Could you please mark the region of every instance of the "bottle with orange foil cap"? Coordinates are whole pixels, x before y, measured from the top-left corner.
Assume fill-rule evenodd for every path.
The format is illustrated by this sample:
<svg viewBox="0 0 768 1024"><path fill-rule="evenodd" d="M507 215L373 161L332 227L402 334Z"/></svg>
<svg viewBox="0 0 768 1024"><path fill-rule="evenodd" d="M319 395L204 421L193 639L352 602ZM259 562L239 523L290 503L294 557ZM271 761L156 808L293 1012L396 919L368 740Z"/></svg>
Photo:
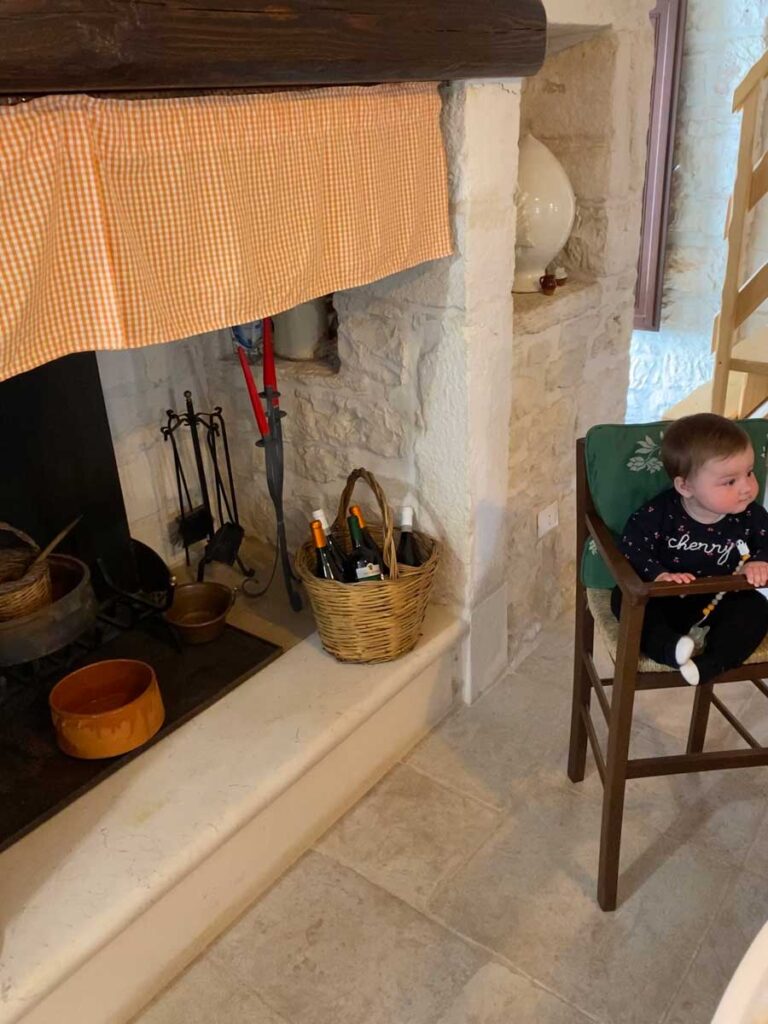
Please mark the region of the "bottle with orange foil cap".
<svg viewBox="0 0 768 1024"><path fill-rule="evenodd" d="M367 527L360 506L356 504L349 507L349 514L356 517L359 523L363 540L363 547L371 552L377 562L384 568L381 549L375 541Z"/></svg>
<svg viewBox="0 0 768 1024"><path fill-rule="evenodd" d="M331 556L327 545L326 536L321 522L316 519L311 522L311 527L316 557L315 574L318 578L344 582L342 575Z"/></svg>

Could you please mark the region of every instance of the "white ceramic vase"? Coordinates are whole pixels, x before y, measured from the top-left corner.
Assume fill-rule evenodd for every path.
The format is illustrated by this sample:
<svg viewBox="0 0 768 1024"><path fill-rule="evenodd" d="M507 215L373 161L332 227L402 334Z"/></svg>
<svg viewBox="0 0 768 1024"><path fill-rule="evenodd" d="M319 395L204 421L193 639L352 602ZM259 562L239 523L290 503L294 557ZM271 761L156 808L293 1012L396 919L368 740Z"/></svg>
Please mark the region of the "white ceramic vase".
<svg viewBox="0 0 768 1024"><path fill-rule="evenodd" d="M572 230L575 214L575 196L570 182L562 165L547 147L529 133L521 141L519 151L517 209L516 262L513 292L540 292L540 278L545 274L547 266L566 244Z"/></svg>
<svg viewBox="0 0 768 1024"><path fill-rule="evenodd" d="M306 302L273 317L275 354L284 358L295 360L311 360L315 358L317 346L328 337L328 313L326 299L321 297Z"/></svg>

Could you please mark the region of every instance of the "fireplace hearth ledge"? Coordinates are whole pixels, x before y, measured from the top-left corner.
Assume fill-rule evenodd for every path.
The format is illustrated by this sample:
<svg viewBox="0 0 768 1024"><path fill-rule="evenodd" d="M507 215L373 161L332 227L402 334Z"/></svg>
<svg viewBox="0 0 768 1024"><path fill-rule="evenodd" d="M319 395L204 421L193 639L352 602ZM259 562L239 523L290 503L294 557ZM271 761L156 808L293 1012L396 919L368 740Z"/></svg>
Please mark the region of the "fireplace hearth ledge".
<svg viewBox="0 0 768 1024"><path fill-rule="evenodd" d="M324 653L314 633L217 703L0 855L0 877L4 882L0 916L0 1023L51 1024L74 1019L83 1024L118 1024L129 1020L451 709L460 686L458 652L467 627L453 609L430 607L423 638L413 652L395 662L371 666L339 664Z"/></svg>

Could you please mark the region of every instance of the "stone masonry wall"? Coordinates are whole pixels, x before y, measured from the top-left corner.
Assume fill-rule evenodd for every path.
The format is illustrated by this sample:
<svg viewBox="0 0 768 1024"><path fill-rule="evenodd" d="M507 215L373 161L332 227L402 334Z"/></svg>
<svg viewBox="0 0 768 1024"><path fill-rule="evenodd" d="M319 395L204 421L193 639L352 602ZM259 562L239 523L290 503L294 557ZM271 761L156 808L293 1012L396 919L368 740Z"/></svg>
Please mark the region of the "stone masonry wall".
<svg viewBox="0 0 768 1024"><path fill-rule="evenodd" d="M437 596L465 608L504 584L504 529L511 348L511 285L514 257L514 213L520 86L514 83L458 83L445 89L443 122L449 160L455 255L334 296L339 322L340 370L336 375L307 364L278 363L285 420L285 497L289 542L293 548L307 537L310 512L321 503L332 518L348 471L360 465L374 472L395 506L407 499L416 506L417 524L441 538L444 546ZM174 561L182 555L169 541L169 524L177 510L170 451L158 435L166 407L182 407L184 389L192 388L198 408L223 406L232 450L241 517L251 533L273 539L273 520L250 405L226 330L147 350L100 355L100 367L133 532ZM373 511L372 499L361 485L361 502Z"/></svg>
<svg viewBox="0 0 768 1024"><path fill-rule="evenodd" d="M220 340L215 333L130 351L99 352L97 358L125 504L132 535L155 549L172 565L183 555L181 546L173 542L171 525L179 512L170 446L163 443L160 431L167 409L184 410L184 390L191 390L197 409L206 410L218 401L227 406L215 388L209 388L207 361L213 358L212 345L220 352ZM191 447L185 449L185 466L194 474ZM189 479L193 501L199 501L199 494L193 480Z"/></svg>
<svg viewBox="0 0 768 1024"><path fill-rule="evenodd" d="M577 217L563 260L573 273L570 283L552 296L515 296L512 421L509 472L509 614L510 656L513 663L522 657L544 624L559 614L572 600L575 565L575 440L595 423L623 421L628 376L652 65L652 41L646 3L630 19L614 24L613 30L550 58L540 73L525 84L522 102L522 130L529 130L555 153L568 173L577 197ZM536 513L556 501L560 526L539 539Z"/></svg>
<svg viewBox="0 0 768 1024"><path fill-rule="evenodd" d="M731 112L733 90L765 48L768 0L688 0L686 32L674 158L670 224L666 254L661 331L634 333L626 419L631 422L653 421L712 375L711 339L713 319L719 308L727 252L723 234L728 199L732 191L739 140L740 118ZM763 206L759 211L752 242L753 262L768 257L768 217Z"/></svg>
<svg viewBox="0 0 768 1024"><path fill-rule="evenodd" d="M285 420L286 515L290 545L296 546L306 537L311 511L322 504L334 516L344 477L356 465L364 465L375 473L395 503L403 499L413 476L412 432L418 416L416 369L422 334L428 337L431 329L417 319L401 324L395 312L366 302L364 295L339 295L341 372L337 375L315 364L277 363ZM270 542L274 541L274 518L264 478L264 454L255 444L258 436L239 364L234 356L228 330L135 351L99 354L99 363L124 495L134 536L157 548L171 563L181 559L182 548L172 540L177 504L171 449L159 435L166 408L184 409L183 391L191 389L198 411L222 405L232 456L240 516L250 533ZM198 497L190 443L185 444L185 468L195 501ZM260 383L261 365L253 365L254 377ZM361 489L365 505L371 500Z"/></svg>
<svg viewBox="0 0 768 1024"><path fill-rule="evenodd" d="M290 545L294 547L308 536L308 515L321 503L332 517L348 471L361 464L375 473L394 505L407 498L415 505L418 524L441 539L443 552L434 597L455 604L467 621L468 633L461 660L465 699L470 700L506 671L507 472L512 376L512 301L510 291L514 271L515 201L519 130L520 86L516 81L455 82L444 89L443 126L448 161L455 254L333 297L339 317L339 372L335 375L305 364L280 363L278 370L285 419L285 497ZM273 529L260 450L256 448L252 415L227 330L139 352L108 354L99 360L133 533L159 549L172 563L182 555L167 539L176 504L170 453L158 434L167 406L180 407L186 387L193 390L198 407L223 406L231 444L242 520L251 534L271 538ZM361 488L362 503L371 509L371 500Z"/></svg>

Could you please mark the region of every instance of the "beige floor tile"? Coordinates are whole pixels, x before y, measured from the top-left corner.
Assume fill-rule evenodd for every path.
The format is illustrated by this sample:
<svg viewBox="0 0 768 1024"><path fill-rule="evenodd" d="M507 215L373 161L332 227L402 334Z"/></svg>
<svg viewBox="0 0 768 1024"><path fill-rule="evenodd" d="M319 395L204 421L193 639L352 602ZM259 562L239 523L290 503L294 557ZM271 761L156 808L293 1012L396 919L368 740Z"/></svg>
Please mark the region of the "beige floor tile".
<svg viewBox="0 0 768 1024"><path fill-rule="evenodd" d="M694 687L646 691L636 692L633 721L654 728L682 741L687 739L694 697Z"/></svg>
<svg viewBox="0 0 768 1024"><path fill-rule="evenodd" d="M757 835L768 808L768 776L765 769L757 768L629 780L626 791L625 818L649 825L678 840L693 840L706 846L708 850L737 865L742 864ZM685 753L685 743L659 731L638 724L633 730L630 757L641 758ZM592 759L588 755L588 773L584 782L573 786L575 792L602 802L603 788ZM605 728L598 728L601 742L605 743Z"/></svg>
<svg viewBox="0 0 768 1024"><path fill-rule="evenodd" d="M410 767L402 765L396 767L323 838L317 847L320 851L353 868L365 877L417 907L423 906L438 883L455 872L496 828L500 819L499 813L447 789Z"/></svg>
<svg viewBox="0 0 768 1024"><path fill-rule="evenodd" d="M763 879L746 872L739 876L724 900L717 916L707 931L700 949L681 986L664 1021L668 1024L709 1024L721 997L745 952L768 918L768 887Z"/></svg>
<svg viewBox="0 0 768 1024"><path fill-rule="evenodd" d="M637 723L661 731L683 742L687 741L695 689L690 687L636 692L633 720ZM744 714L744 723L750 729L755 721L754 715L751 719L745 714L745 706L756 696L753 684L748 681L738 681L733 683L721 684L716 688L717 694L729 708L740 716ZM747 746L721 716L713 709L708 730L707 750L726 745L736 747ZM762 721L755 723L756 727L763 726L763 736L768 742L768 700L759 697L765 704ZM600 669L605 675L612 670L603 664Z"/></svg>
<svg viewBox="0 0 768 1024"><path fill-rule="evenodd" d="M600 805L560 789L520 785L507 823L488 840L466 866L437 891L430 904L431 911L453 929L489 947L571 1003L609 1024L656 1024L669 1001L670 994L692 960L701 937L714 914L734 871L694 844L675 843L654 830L630 821L625 822L618 911L606 915L596 906L595 894Z"/></svg>
<svg viewBox="0 0 768 1024"><path fill-rule="evenodd" d="M501 809L509 802L513 783L547 773L554 778L563 771L567 752L570 716L570 683L553 669L558 659L542 655L507 677L470 707L462 707L419 744L405 761L458 791Z"/></svg>
<svg viewBox="0 0 768 1024"><path fill-rule="evenodd" d="M257 996L236 980L209 956L204 955L167 989L135 1020L133 1024L286 1024L285 1020L272 1010Z"/></svg>
<svg viewBox="0 0 768 1024"><path fill-rule="evenodd" d="M463 942L398 899L328 857L310 851L211 949L214 957L294 1024L433 1024L485 961L488 955Z"/></svg>
<svg viewBox="0 0 768 1024"><path fill-rule="evenodd" d="M515 670L522 674L542 677L550 676L555 684L567 689L571 686L574 643L573 613L566 615L559 621L546 627L539 635L536 648Z"/></svg>
<svg viewBox="0 0 768 1024"><path fill-rule="evenodd" d="M480 969L467 984L450 1008L440 1019L438 1024L587 1024L590 1019L525 978L496 963L490 963Z"/></svg>
<svg viewBox="0 0 768 1024"><path fill-rule="evenodd" d="M740 699L738 706L738 712L743 724L755 737L761 744L768 745L768 699L750 683L734 684L740 688L738 692Z"/></svg>
<svg viewBox="0 0 768 1024"><path fill-rule="evenodd" d="M758 830L754 841L745 858L744 867L765 879L768 880L768 805L766 813ZM763 770L768 778L768 768Z"/></svg>

